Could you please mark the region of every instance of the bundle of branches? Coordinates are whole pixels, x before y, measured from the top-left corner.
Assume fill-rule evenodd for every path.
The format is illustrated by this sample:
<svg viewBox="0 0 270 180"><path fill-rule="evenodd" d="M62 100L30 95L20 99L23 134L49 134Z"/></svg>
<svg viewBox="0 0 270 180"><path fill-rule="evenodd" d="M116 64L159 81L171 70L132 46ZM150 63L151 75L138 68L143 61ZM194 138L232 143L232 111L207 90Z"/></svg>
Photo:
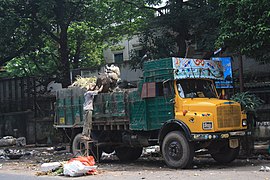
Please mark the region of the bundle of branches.
<svg viewBox="0 0 270 180"><path fill-rule="evenodd" d="M90 77L86 78L79 76L77 76L75 82L70 86L73 87L79 87L83 89L87 89L89 86L90 85L95 85L97 79L94 75L94 77Z"/></svg>

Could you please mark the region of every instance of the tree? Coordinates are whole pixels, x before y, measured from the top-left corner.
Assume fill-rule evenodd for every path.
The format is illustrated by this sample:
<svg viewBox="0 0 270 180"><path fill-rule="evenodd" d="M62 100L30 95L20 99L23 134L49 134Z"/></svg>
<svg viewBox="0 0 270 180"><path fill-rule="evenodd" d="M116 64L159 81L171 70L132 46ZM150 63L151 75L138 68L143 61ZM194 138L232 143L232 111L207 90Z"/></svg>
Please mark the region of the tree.
<svg viewBox="0 0 270 180"><path fill-rule="evenodd" d="M105 42L117 41L124 34L131 34L138 29L140 24L147 14L143 13L139 13L135 7L125 4L120 0L106 0L102 1L78 0L4 0L0 2L0 24L2 36L0 38L0 48L1 52L0 57L0 65L12 61L26 61L23 63L17 63L17 65L29 65L34 64L36 68L41 68L40 64L43 56L46 60L42 62L49 61L54 62L49 64L54 66L54 70L60 82L66 87L69 83L69 74L70 68L76 68L82 65L89 64L85 61L100 63L102 50Z"/></svg>
<svg viewBox="0 0 270 180"><path fill-rule="evenodd" d="M270 62L269 59L270 55L269 51L270 45L270 2L266 0L257 1L251 0L232 0L228 1L220 1L221 22L220 25L220 35L217 41L217 46L228 46L232 51L246 55L255 58L259 60L264 60Z"/></svg>
<svg viewBox="0 0 270 180"><path fill-rule="evenodd" d="M197 49L202 49L205 51L214 51L214 43L216 39L218 30L219 23L218 2L213 0L190 0L186 1L182 0L168 0L163 7L153 7L146 5L140 6L140 4L136 4L140 9L147 8L154 10L158 14L148 24L145 29L141 37L141 41L145 48L148 53L153 57L150 58L158 58L172 56L176 56L185 57L187 48L190 44L195 44ZM152 4L158 3L161 1L152 1L151 0ZM131 2L127 0L126 1Z"/></svg>

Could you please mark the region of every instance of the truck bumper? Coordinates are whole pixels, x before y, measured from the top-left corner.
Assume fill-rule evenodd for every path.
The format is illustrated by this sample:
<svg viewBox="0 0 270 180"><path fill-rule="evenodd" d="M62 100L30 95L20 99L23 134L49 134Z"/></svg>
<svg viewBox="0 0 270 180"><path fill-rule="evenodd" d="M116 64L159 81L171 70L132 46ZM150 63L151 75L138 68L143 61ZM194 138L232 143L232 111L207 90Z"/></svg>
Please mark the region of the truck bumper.
<svg viewBox="0 0 270 180"><path fill-rule="evenodd" d="M229 132L225 132L211 133L192 133L191 135L192 141L202 141L207 140L224 139L242 137L246 135L246 131L233 131Z"/></svg>

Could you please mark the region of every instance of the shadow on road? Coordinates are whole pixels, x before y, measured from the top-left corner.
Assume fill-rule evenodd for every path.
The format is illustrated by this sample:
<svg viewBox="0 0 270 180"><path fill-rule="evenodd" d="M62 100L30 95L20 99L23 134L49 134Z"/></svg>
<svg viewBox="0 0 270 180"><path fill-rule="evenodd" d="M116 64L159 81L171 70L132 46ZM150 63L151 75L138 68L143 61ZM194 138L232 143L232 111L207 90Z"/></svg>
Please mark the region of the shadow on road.
<svg viewBox="0 0 270 180"><path fill-rule="evenodd" d="M116 158L102 160L99 164L102 169L106 170L121 171L125 170L129 171L148 170L154 170L159 169L159 171L162 171L175 170L168 167L167 166L164 162L162 158L163 157L142 157L137 160L133 162L121 162ZM201 157L195 157L191 168L186 170L192 170L196 169L201 170L207 170L212 169L210 170L230 169L230 170L235 168L248 167L259 166L269 162L265 159L251 159L245 158L237 159L234 161L228 164L221 164L215 161L209 156L203 156Z"/></svg>

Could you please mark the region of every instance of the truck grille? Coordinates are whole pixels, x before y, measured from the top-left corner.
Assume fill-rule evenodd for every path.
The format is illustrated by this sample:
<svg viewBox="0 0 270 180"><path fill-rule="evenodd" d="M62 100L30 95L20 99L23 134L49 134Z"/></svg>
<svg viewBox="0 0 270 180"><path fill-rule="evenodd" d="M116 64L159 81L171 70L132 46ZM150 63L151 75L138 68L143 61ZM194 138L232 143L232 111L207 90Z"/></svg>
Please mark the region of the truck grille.
<svg viewBox="0 0 270 180"><path fill-rule="evenodd" d="M240 106L228 105L224 106L221 106L217 107L217 114L218 128L223 128L238 127L240 126L241 114Z"/></svg>

